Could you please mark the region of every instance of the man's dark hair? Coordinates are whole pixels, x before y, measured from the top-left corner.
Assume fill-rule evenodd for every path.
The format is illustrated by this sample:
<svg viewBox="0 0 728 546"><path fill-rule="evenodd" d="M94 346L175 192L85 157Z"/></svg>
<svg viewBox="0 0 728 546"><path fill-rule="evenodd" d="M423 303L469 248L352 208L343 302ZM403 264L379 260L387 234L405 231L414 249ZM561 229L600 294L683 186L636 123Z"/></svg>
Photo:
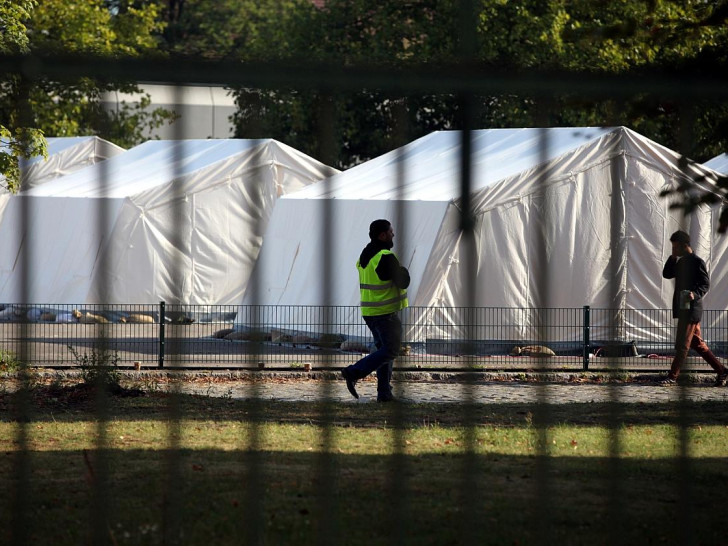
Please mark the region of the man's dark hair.
<svg viewBox="0 0 728 546"><path fill-rule="evenodd" d="M671 235L670 240L671 242L675 242L687 245L690 245L690 238L689 234L684 231L679 230L681 231L677 231Z"/></svg>
<svg viewBox="0 0 728 546"><path fill-rule="evenodd" d="M389 230L391 223L384 219L380 219L373 221L370 225L369 232L369 236L371 240L376 240L380 234Z"/></svg>

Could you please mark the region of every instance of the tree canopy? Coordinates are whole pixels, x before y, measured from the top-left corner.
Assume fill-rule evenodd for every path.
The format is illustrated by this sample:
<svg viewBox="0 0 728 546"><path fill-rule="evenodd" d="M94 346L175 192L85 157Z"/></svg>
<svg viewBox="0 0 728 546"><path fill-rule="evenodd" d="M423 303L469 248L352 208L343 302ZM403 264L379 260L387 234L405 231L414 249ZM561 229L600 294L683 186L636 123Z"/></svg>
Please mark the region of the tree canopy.
<svg viewBox="0 0 728 546"><path fill-rule="evenodd" d="M691 64L726 64L725 53L728 49L728 2L695 0L625 1L585 0L523 0L519 2L484 0L474 1L473 18L462 17L457 0L423 0L368 2L364 0L328 0L322 10L308 6L275 23L285 29L286 41L267 44L269 56L292 59L303 58L346 63L384 63L402 68L413 64L457 62L465 54L484 69L591 72L612 75L629 75L640 69L668 71ZM640 95L627 100L594 101L567 94L551 98L547 117L535 96L513 94L477 97L471 127L492 127L594 125L625 125L701 161L728 148L728 105L705 101L688 105L660 97ZM335 112L341 149L337 167L345 167L395 148L399 135L393 128L393 105L406 105L409 139L437 130L458 127L461 114L456 97L428 94L398 96L369 89L357 93L337 94L326 99ZM321 103L321 93L296 90L259 91L245 88L236 91L240 108L236 118L239 136L273 136L316 156L319 148L316 104ZM694 138L686 150L676 139L677 129L688 108L694 119ZM473 43L464 49L465 33L463 19L473 26Z"/></svg>
<svg viewBox="0 0 728 546"><path fill-rule="evenodd" d="M148 111L149 95L143 95L135 81L105 81L93 78L83 78L70 82L41 81L33 89L31 100L34 125L53 137L96 134L125 147L130 147L148 138L150 129L159 126L174 117L173 113L159 109ZM105 0L43 0L33 11L28 24L31 50L40 52L49 51L88 54L109 57L147 56L158 54L159 36L164 27L158 7L153 4L139 7L129 6L122 11L111 9ZM127 105L118 112L105 110L100 106L104 93L114 90L140 95L139 105Z"/></svg>
<svg viewBox="0 0 728 546"><path fill-rule="evenodd" d="M45 136L99 135L125 147L133 146L147 138L149 130L174 117L173 113L159 109L148 111L149 97L143 94L135 82L103 81L89 77L60 82L43 79L31 83L23 82L16 74L0 77L0 112L1 136L6 152L0 155L0 174L5 175L5 185L12 190L17 189L19 183L18 158L46 154ZM53 52L82 53L112 57L148 55L157 52L158 36L164 26L155 5L127 9L122 13L111 11L104 0L22 0L0 0L0 16L4 25L13 32L1 34L0 48L2 53ZM103 94L112 90L141 94L139 106L127 105L119 111L105 111L101 105Z"/></svg>
<svg viewBox="0 0 728 546"><path fill-rule="evenodd" d="M322 9L307 0L46 0L0 0L0 14L7 30L0 36L0 52L27 50L79 51L111 56L164 55L214 60L315 60L335 65L382 64L396 69L426 65L436 67L465 59L484 70L592 73L632 77L640 70L669 72L686 66L724 71L728 63L728 0L523 0L516 2L501 0L326 0ZM351 92L331 92L312 77L312 86L271 89L235 88L238 111L235 116L236 136L246 138L275 138L339 167L349 167L437 129L460 128L466 115L470 127L625 125L700 162L728 149L728 103L715 101L678 102L668 97L641 94L625 99L595 100L565 92L543 103L537 94L511 93L474 97L474 107L466 113L458 96L431 92L399 93L372 88ZM141 140L143 129L165 122L169 115L126 111L115 118L97 107L103 91L123 84L85 80L62 85L44 81L29 91L32 115L30 127L55 135L90 133L105 135L124 146ZM5 80L0 105L0 122L11 131L17 121L8 105L19 97L17 82ZM334 136L335 157L323 157L322 127ZM691 120L692 138L677 142L677 136L686 119Z"/></svg>
<svg viewBox="0 0 728 546"><path fill-rule="evenodd" d="M20 112L13 102L3 100L4 104L0 105L0 159L0 184L12 191L16 189L20 179L19 158L28 158L40 155L47 156L47 147L42 133L39 129L25 126ZM0 37L0 54L24 53L28 51L29 43L25 24L36 4L35 0L0 0L0 17L3 27ZM0 81L0 97L6 97L12 100L17 98L18 92L17 85L11 80Z"/></svg>

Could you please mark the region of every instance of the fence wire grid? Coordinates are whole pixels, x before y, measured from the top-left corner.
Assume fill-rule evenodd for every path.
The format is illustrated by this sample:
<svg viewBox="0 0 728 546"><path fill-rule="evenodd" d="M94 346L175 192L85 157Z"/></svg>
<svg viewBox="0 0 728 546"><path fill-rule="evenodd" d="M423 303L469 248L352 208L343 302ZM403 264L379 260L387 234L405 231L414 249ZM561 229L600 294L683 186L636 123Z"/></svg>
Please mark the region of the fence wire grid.
<svg viewBox="0 0 728 546"><path fill-rule="evenodd" d="M103 349L117 366L130 368L243 369L295 369L338 368L351 364L376 349L357 307L189 305L168 305L163 302L157 305L2 305L0 348L7 355L23 354L32 368L71 368L80 366L79 358ZM410 307L402 313L404 333L401 353L396 363L396 370L532 370L541 367L557 370L601 370L616 366L625 370L664 370L674 355L672 311L663 309L633 310L594 309L587 307L571 309L454 308L444 309ZM717 356L728 358L728 329L725 312L707 310L704 315L702 336ZM690 356L687 369L710 371L708 364L696 356Z"/></svg>

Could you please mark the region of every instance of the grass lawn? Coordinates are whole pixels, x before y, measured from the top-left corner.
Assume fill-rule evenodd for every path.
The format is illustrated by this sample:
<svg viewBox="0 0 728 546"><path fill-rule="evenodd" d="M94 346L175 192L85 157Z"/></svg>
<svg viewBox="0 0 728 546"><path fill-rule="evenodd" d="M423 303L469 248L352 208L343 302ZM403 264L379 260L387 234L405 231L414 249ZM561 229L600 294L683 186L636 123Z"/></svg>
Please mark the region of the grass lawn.
<svg viewBox="0 0 728 546"><path fill-rule="evenodd" d="M102 407L108 419L98 422L98 400L78 392L38 388L31 393L31 418L19 424L16 418L14 394L0 395L0 545L24 540L28 544L76 545L90 543L131 544L434 544L728 544L728 406L719 403L667 404L570 404L543 408L519 404L498 405L298 403L240 401L153 393L133 397L111 396Z"/></svg>

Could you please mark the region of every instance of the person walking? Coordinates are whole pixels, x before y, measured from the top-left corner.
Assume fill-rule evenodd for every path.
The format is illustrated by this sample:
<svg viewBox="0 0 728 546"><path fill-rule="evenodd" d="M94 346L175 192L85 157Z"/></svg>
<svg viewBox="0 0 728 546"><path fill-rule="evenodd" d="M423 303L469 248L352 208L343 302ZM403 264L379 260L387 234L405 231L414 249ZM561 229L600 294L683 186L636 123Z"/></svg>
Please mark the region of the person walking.
<svg viewBox="0 0 728 546"><path fill-rule="evenodd" d="M673 318L678 318L675 347L676 353L667 377L661 383L666 386L675 384L690 349L694 349L717 373L716 386L725 386L728 379L728 370L713 354L701 336L700 321L702 317L703 306L702 301L710 286L709 277L705 262L694 253L691 247L689 234L683 231L677 231L671 235L672 253L665 263L662 274L665 279L675 279L675 284L672 302Z"/></svg>
<svg viewBox="0 0 728 546"><path fill-rule="evenodd" d="M402 326L398 312L408 306L407 289L410 283L410 276L408 270L400 264L396 256L391 250L393 246L394 231L390 222L383 219L372 221L369 231L370 242L363 250L356 265L359 277L362 316L372 334L377 350L341 371L349 391L355 398L359 398L356 388L357 381L376 371L377 375L377 402L387 402L394 400L390 384L394 360L399 354L402 338Z"/></svg>

